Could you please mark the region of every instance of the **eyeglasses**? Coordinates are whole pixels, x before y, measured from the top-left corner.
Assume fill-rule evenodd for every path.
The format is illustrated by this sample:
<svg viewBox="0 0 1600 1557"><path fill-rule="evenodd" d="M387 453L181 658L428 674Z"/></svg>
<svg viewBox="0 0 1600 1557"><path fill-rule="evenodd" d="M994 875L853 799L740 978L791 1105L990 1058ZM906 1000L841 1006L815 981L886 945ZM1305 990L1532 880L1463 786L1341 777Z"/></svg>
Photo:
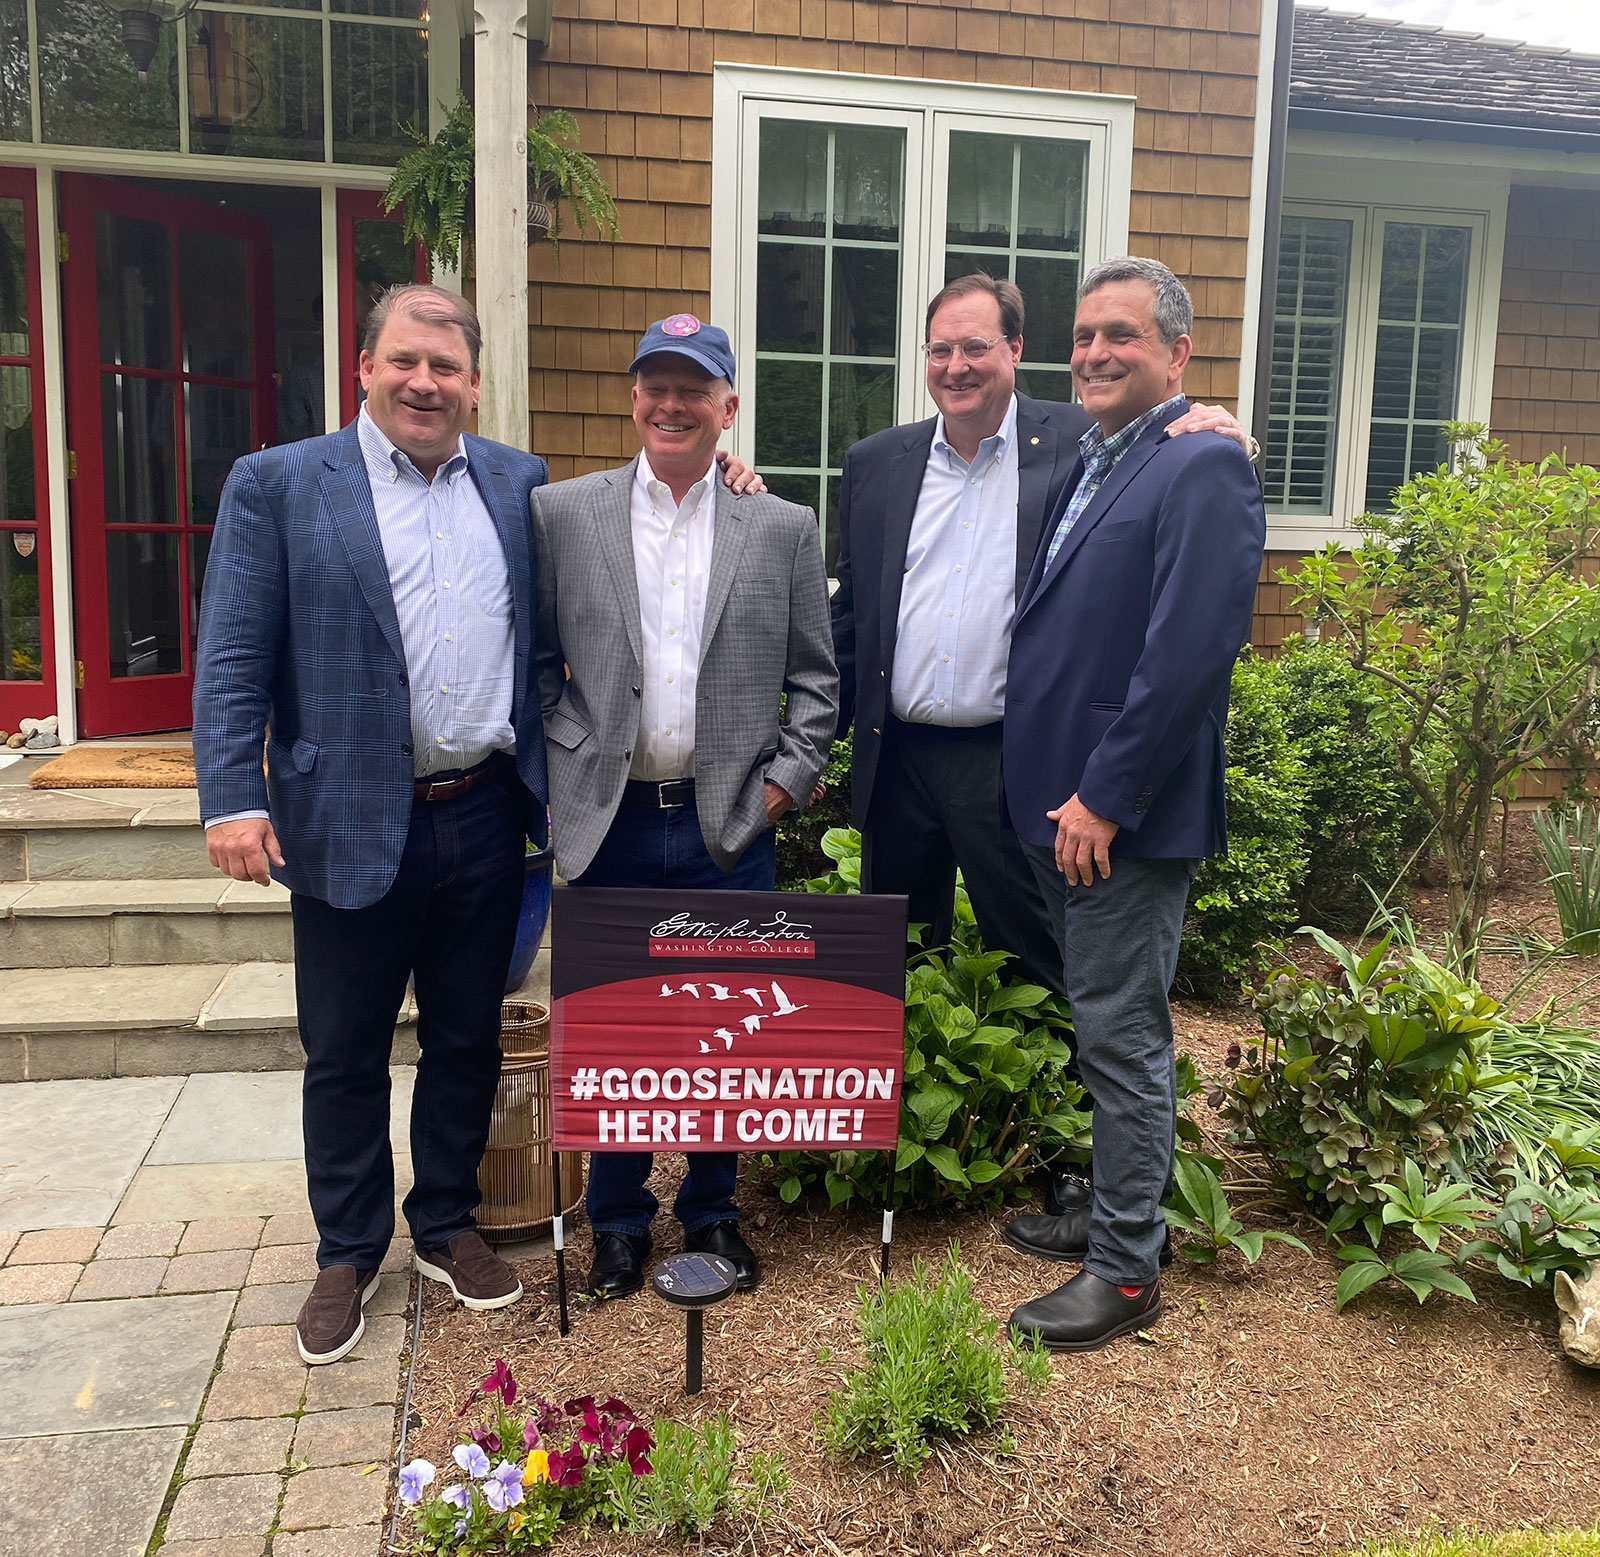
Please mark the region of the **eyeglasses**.
<svg viewBox="0 0 1600 1557"><path fill-rule="evenodd" d="M980 361L1000 341L1010 339L1003 334L990 339L975 337L956 342L937 340L925 342L921 348L926 358L932 363L942 366L948 364L958 349L967 362Z"/></svg>

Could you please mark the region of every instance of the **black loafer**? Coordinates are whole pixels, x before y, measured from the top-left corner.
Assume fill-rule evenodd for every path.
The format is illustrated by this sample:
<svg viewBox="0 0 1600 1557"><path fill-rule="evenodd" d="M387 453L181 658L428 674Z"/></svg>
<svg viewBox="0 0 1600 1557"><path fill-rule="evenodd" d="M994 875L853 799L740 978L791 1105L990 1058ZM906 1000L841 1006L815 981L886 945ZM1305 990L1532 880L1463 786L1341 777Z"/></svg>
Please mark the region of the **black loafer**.
<svg viewBox="0 0 1600 1557"><path fill-rule="evenodd" d="M1087 1253L1090 1213L1086 1207L1058 1215L1023 1213L1011 1218L1003 1230L1004 1241L1016 1250L1050 1261L1081 1261ZM1170 1230L1165 1237L1159 1261L1163 1267L1170 1264L1172 1257Z"/></svg>
<svg viewBox="0 0 1600 1557"><path fill-rule="evenodd" d="M622 1298L639 1291L644 1284L644 1265L652 1250L652 1241L649 1235L632 1235L616 1233L596 1233L594 1256L588 1279L589 1292L596 1297L606 1299Z"/></svg>
<svg viewBox="0 0 1600 1557"><path fill-rule="evenodd" d="M1055 1216L1077 1211L1088 1211L1092 1196L1092 1183L1083 1173L1068 1170L1058 1172L1047 1171L1044 1184L1043 1207L1045 1214Z"/></svg>
<svg viewBox="0 0 1600 1557"><path fill-rule="evenodd" d="M1097 1349L1120 1335L1149 1327L1161 1316L1162 1304L1159 1281L1134 1290L1132 1297L1122 1288L1082 1270L1063 1286L1022 1306L1010 1316L1009 1325L1025 1339L1036 1338L1046 1349L1060 1351L1085 1351Z"/></svg>
<svg viewBox="0 0 1600 1557"><path fill-rule="evenodd" d="M749 1290L758 1284L760 1277L760 1261L739 1233L737 1222L726 1220L685 1232L684 1245L686 1251L715 1254L729 1261L734 1268L737 1290Z"/></svg>

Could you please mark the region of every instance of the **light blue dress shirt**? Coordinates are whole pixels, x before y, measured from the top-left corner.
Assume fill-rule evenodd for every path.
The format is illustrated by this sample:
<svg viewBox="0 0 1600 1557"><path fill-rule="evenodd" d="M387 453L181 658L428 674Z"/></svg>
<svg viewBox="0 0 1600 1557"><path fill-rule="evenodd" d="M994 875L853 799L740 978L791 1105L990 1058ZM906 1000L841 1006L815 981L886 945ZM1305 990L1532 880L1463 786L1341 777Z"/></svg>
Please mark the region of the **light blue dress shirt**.
<svg viewBox="0 0 1600 1557"><path fill-rule="evenodd" d="M1003 718L1011 624L1015 606L1018 483L1017 402L1014 395L998 433L982 441L970 466L947 441L942 415L938 418L909 537L901 592L890 699L891 712L904 722L971 728Z"/></svg>

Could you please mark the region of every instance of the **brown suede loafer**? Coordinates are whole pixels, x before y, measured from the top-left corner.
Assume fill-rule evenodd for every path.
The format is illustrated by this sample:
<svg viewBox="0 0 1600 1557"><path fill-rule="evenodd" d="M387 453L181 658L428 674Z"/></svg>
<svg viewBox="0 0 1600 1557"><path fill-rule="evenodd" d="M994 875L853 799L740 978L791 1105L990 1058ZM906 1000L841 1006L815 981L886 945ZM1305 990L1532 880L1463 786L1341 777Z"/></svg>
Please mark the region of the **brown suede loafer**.
<svg viewBox="0 0 1600 1557"><path fill-rule="evenodd" d="M522 1296L523 1288L509 1266L494 1253L474 1228L451 1237L446 1248L415 1250L415 1265L422 1275L447 1285L459 1301L469 1309L486 1310L509 1306Z"/></svg>
<svg viewBox="0 0 1600 1557"><path fill-rule="evenodd" d="M310 1365L329 1364L345 1356L354 1348L364 1332L363 1305L376 1289L380 1279L378 1270L359 1270L349 1265L334 1265L321 1270L297 1317L296 1330L297 1347L303 1360Z"/></svg>

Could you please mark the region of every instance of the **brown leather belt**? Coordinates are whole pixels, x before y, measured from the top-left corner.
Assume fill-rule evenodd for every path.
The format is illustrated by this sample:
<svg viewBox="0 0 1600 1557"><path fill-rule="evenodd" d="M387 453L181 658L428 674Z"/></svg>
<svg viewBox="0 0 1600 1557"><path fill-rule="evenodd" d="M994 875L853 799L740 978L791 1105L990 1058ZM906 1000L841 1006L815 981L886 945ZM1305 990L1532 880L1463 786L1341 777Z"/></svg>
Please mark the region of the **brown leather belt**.
<svg viewBox="0 0 1600 1557"><path fill-rule="evenodd" d="M414 797L419 800L435 802L457 798L491 776L498 764L508 759L506 753L498 752L469 769L447 778L419 779L414 782Z"/></svg>

